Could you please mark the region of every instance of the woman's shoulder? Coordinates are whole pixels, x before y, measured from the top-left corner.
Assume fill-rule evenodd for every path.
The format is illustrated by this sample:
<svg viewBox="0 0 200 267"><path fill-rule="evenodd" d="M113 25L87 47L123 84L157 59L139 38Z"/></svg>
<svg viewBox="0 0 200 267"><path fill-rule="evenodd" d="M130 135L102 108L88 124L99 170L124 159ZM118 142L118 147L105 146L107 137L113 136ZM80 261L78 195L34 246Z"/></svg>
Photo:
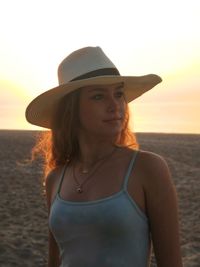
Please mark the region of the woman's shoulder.
<svg viewBox="0 0 200 267"><path fill-rule="evenodd" d="M58 167L53 169L52 169L47 175L45 179L45 187L46 195L48 210L50 210L50 207L53 200L55 196L56 192L56 188L58 188L59 181L61 176L63 167Z"/></svg>
<svg viewBox="0 0 200 267"><path fill-rule="evenodd" d="M152 168L152 165L157 166L157 165L159 166L164 164L165 166L167 163L164 157L154 152L143 150L138 150L138 157L140 161L142 161L143 164L146 164L144 166Z"/></svg>
<svg viewBox="0 0 200 267"><path fill-rule="evenodd" d="M162 187L167 186L172 184L171 174L169 168L168 164L165 158L162 156L156 153L148 151L140 150L139 149L137 158L138 164L138 168L140 169L143 179L144 185L145 183L146 188L155 190L155 187Z"/></svg>
<svg viewBox="0 0 200 267"><path fill-rule="evenodd" d="M151 167L157 165L159 166L165 164L163 165L167 165L167 163L164 157L154 152L144 150L128 148L125 148L125 153L128 154L133 154L134 152L137 153L137 161L139 161L143 166L143 168L153 168Z"/></svg>
<svg viewBox="0 0 200 267"><path fill-rule="evenodd" d="M124 147L126 148L121 149L120 153L120 158L127 158L127 160L130 160L134 155L135 152L136 154L136 165L142 169L143 171L147 172L151 171L152 172L159 169L159 168L168 167L167 162L164 157L156 153L149 151L137 149L133 149L128 147Z"/></svg>
<svg viewBox="0 0 200 267"><path fill-rule="evenodd" d="M57 188L60 180L61 174L62 176L63 166L58 166L60 167L57 167L53 169L46 175L45 180L45 188L47 195L49 192L50 196L54 190L55 192L55 188Z"/></svg>
<svg viewBox="0 0 200 267"><path fill-rule="evenodd" d="M58 179L58 178L61 174L63 167L64 166L60 166L58 167L57 167L49 171L45 178L45 185L48 186L49 186L55 183Z"/></svg>

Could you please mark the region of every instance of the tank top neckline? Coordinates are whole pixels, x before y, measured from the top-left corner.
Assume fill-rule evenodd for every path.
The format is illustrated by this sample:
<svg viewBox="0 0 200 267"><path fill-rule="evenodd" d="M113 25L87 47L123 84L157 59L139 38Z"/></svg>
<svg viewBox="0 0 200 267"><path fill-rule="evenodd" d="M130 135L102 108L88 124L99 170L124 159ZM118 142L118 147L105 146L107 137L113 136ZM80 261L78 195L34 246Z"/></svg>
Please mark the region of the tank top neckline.
<svg viewBox="0 0 200 267"><path fill-rule="evenodd" d="M127 172L126 172L122 187L118 192L113 193L110 195L93 200L79 201L66 200L61 197L60 195L60 191L62 184L62 183L66 169L67 164L64 167L59 184L56 195L56 198L60 201L67 204L74 205L90 205L99 203L114 199L115 198L123 194L124 192L130 198L129 194L127 190L128 180L134 164L136 157L138 153L138 150L134 150L134 152L129 164Z"/></svg>
<svg viewBox="0 0 200 267"><path fill-rule="evenodd" d="M92 207L92 206L104 204L116 199L124 195L131 203L134 207L134 208L139 215L140 216L146 221L148 220L147 216L146 215L140 208L138 205L130 195L127 190L126 191L123 187L121 190L108 196L94 200L88 201L73 201L62 199L62 197L57 192L56 199L57 201L63 204L79 208L84 206L85 207L87 206Z"/></svg>
<svg viewBox="0 0 200 267"><path fill-rule="evenodd" d="M124 193L126 193L126 189L125 191L123 187L121 190L110 195L103 197L93 200L78 201L66 200L61 197L58 191L56 198L57 197L58 200L64 203L72 205L89 205L96 204L107 201L111 200L118 197L119 196Z"/></svg>

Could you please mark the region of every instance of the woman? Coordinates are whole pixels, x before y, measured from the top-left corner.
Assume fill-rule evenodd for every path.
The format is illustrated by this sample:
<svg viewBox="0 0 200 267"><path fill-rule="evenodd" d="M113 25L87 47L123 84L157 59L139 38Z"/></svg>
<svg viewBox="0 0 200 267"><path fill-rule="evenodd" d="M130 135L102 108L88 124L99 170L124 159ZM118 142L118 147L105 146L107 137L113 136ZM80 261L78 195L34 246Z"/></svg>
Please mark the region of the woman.
<svg viewBox="0 0 200 267"><path fill-rule="evenodd" d="M48 267L122 267L144 267L150 264L151 242L152 240L158 267L182 267L179 239L179 230L176 192L165 160L158 155L150 152L139 150L134 136L129 129L129 118L128 103L152 88L161 81L160 77L154 74L138 77L131 77L121 76L115 66L99 47L86 47L72 53L61 63L58 69L59 86L48 91L39 96L30 103L26 111L26 118L30 123L51 129L50 140L45 136L40 144L35 148L43 150L46 160L46 194L49 213L49 250Z"/></svg>

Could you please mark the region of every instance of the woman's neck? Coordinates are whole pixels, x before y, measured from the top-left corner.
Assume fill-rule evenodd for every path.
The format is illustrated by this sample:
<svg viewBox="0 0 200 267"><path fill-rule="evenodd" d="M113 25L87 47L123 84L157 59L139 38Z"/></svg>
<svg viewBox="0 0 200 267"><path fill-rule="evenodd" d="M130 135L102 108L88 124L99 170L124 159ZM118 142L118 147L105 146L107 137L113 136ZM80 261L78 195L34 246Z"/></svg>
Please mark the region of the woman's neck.
<svg viewBox="0 0 200 267"><path fill-rule="evenodd" d="M80 148L80 156L77 163L76 164L78 172L81 173L85 174L90 173L93 169L107 161L112 157L115 152L117 148L117 147L113 145L102 146L95 147L97 146L91 146L89 147L85 145Z"/></svg>
<svg viewBox="0 0 200 267"><path fill-rule="evenodd" d="M80 153L79 160L82 164L91 165L112 153L116 146L113 144L92 144L90 143L89 145L85 143L83 144L79 144L80 146Z"/></svg>
<svg viewBox="0 0 200 267"><path fill-rule="evenodd" d="M114 138L112 137L106 138L94 136L88 136L84 134L81 134L79 137L79 141L80 153L79 158L78 160L82 163L87 165L91 165L102 158L103 158L110 154L114 149L116 147L115 144L116 137Z"/></svg>

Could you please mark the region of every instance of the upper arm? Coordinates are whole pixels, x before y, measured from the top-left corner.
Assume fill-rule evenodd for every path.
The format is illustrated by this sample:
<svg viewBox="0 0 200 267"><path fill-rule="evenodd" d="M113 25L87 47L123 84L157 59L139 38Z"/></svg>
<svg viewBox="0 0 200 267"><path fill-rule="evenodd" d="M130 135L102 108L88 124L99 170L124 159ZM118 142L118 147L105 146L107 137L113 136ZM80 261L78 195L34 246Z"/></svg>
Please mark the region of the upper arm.
<svg viewBox="0 0 200 267"><path fill-rule="evenodd" d="M58 181L57 180L58 174L57 170L52 170L47 176L45 181L46 197L47 204L48 210L48 215L50 212L51 205L55 195L56 189L58 185ZM54 237L52 233L49 228L49 236L48 240L49 244L48 245L49 249L48 256L48 267L58 267L60 263L59 255L59 251L58 246Z"/></svg>
<svg viewBox="0 0 200 267"><path fill-rule="evenodd" d="M146 171L147 175L145 193L146 196L147 210L150 223L150 228L152 236L153 245L158 267L181 267L182 265L180 244L179 231L179 226L178 209L176 189L175 189L168 166L165 160L161 157L155 154L151 153L147 157Z"/></svg>
<svg viewBox="0 0 200 267"><path fill-rule="evenodd" d="M51 203L53 191L54 190L55 182L56 178L55 171L51 171L47 176L45 179L45 185L46 199L48 210L48 214L50 211Z"/></svg>
<svg viewBox="0 0 200 267"><path fill-rule="evenodd" d="M45 184L46 198L48 210L49 213L50 209L50 208L56 193L58 186L59 181L58 177L60 176L60 172L61 172L59 168L51 171L50 172L47 176L45 180Z"/></svg>

